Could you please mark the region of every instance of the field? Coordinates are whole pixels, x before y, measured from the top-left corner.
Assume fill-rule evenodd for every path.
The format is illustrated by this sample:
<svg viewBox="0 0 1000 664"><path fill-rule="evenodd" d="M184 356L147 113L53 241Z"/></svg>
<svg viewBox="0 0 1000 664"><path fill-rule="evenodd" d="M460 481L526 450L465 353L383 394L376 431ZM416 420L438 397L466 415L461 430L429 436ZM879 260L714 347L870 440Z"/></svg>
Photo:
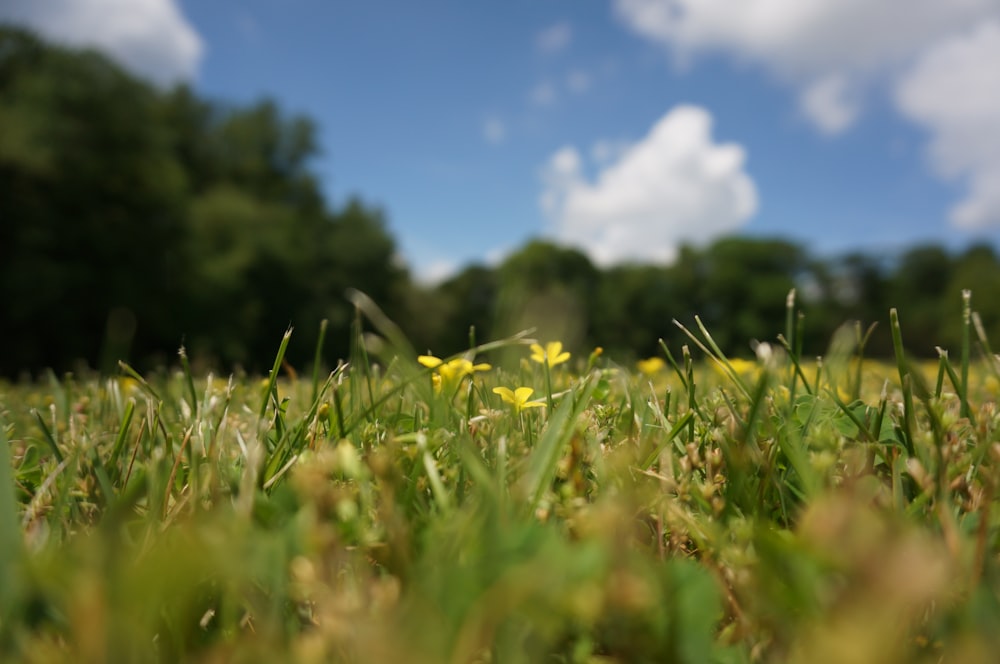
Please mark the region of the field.
<svg viewBox="0 0 1000 664"><path fill-rule="evenodd" d="M284 363L285 335L268 376L194 376L182 352L177 367L141 375L125 364L116 377L70 375L0 386L0 653L4 662L623 662L992 662L1000 645L1000 515L993 509L1000 476L1000 377L997 360L966 309L963 346L930 365L910 362L904 352L905 328L892 316L896 362L865 359L863 329L847 327L821 360L800 358L792 312L774 341L756 346L756 359L727 359L697 320L686 327L690 343L634 365L620 365L599 350L568 355L555 340L532 338L530 332L478 346L460 357L420 356L371 302L356 294L360 322L351 358L330 372L301 373Z"/></svg>

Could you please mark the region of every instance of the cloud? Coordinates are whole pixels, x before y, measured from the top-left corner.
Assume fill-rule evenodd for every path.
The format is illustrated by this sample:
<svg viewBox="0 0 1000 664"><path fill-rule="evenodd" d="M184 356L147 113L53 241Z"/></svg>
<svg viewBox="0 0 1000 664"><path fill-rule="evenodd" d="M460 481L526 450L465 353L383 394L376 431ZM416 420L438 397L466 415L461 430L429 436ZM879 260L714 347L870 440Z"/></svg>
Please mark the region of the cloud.
<svg viewBox="0 0 1000 664"><path fill-rule="evenodd" d="M572 40L572 28L567 22L560 22L540 32L536 37L536 46L539 51L549 54L556 53L564 50L568 47Z"/></svg>
<svg viewBox="0 0 1000 664"><path fill-rule="evenodd" d="M928 129L932 137L928 152L932 167L945 178L966 177L969 183L969 193L951 210L950 217L954 224L961 227L974 228L1000 224L1000 82L1000 21L991 21L941 42L926 51L900 79L894 91L894 100L902 113Z"/></svg>
<svg viewBox="0 0 1000 664"><path fill-rule="evenodd" d="M1000 26L1000 0L740 0L614 0L615 12L624 24L636 33L663 45L681 62L703 53L726 53L743 62L757 64L797 91L799 109L821 132L831 135L846 131L860 119L865 90L892 90L893 102L902 116L925 127L930 133L929 156L937 174L966 180L970 192L951 212L952 223L970 228L1000 223L1000 114L997 110Z"/></svg>
<svg viewBox="0 0 1000 664"><path fill-rule="evenodd" d="M855 121L860 113L860 101L857 94L850 89L851 83L848 77L841 74L832 74L817 80L805 87L799 99L800 107L807 117L811 119L820 131L829 135L839 134L848 129Z"/></svg>
<svg viewBox="0 0 1000 664"><path fill-rule="evenodd" d="M529 93L529 98L532 103L538 106L551 106L556 102L558 95L554 86L551 82L545 81L536 85Z"/></svg>
<svg viewBox="0 0 1000 664"><path fill-rule="evenodd" d="M506 138L506 125L502 120L496 117L490 117L485 120L483 126L483 136L486 141L491 144L496 145L503 143Z"/></svg>
<svg viewBox="0 0 1000 664"><path fill-rule="evenodd" d="M432 261L426 265L418 266L413 278L421 285L431 287L436 286L456 275L460 269L458 263L453 260L447 259L441 259Z"/></svg>
<svg viewBox="0 0 1000 664"><path fill-rule="evenodd" d="M590 151L590 156L595 165L600 166L604 166L621 157L631 146L628 141L617 141L606 139L601 139L593 144Z"/></svg>
<svg viewBox="0 0 1000 664"><path fill-rule="evenodd" d="M539 107L552 107L566 94L572 94L581 95L587 92L594 86L594 76L582 69L571 69L558 84L550 80L543 80L530 89L528 93L528 99L532 105Z"/></svg>
<svg viewBox="0 0 1000 664"><path fill-rule="evenodd" d="M644 139L617 151L617 157L600 165L594 179L586 178L584 159L574 146L564 147L552 155L542 172L544 188L540 198L541 207L551 221L556 239L584 249L601 266L629 260L665 262L673 259L680 243L703 243L742 226L757 210L757 193L752 179L744 172L745 151L737 144L716 144L711 137L712 117L706 110L695 106L678 106L658 120ZM594 150L608 158L607 147L616 144L607 142Z"/></svg>
<svg viewBox="0 0 1000 664"><path fill-rule="evenodd" d="M259 23L253 15L245 11L241 11L236 15L235 24L237 30L246 42L251 43L255 43L259 42L261 35L261 29Z"/></svg>
<svg viewBox="0 0 1000 664"><path fill-rule="evenodd" d="M616 14L633 30L678 52L722 51L760 62L781 75L801 80L838 71L867 72L905 60L935 40L995 15L999 9L997 0L812 0L743 0L735 4L729 0L615 0Z"/></svg>
<svg viewBox="0 0 1000 664"><path fill-rule="evenodd" d="M580 94L589 90L592 82L591 76L585 71L577 69L570 72L566 80L567 88L572 92Z"/></svg>
<svg viewBox="0 0 1000 664"><path fill-rule="evenodd" d="M193 26L185 19L176 0L46 0L41 2L3 3L0 7L0 20L29 27L48 39L72 46L98 48L132 71L162 86L194 77L204 50L203 42Z"/></svg>

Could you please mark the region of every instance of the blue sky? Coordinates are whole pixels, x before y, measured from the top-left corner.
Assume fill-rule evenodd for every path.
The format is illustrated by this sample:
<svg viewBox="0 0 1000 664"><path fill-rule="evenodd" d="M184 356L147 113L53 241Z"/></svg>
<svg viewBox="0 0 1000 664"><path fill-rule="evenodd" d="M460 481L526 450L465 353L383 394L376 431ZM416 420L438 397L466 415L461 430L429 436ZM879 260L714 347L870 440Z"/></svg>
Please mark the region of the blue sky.
<svg viewBox="0 0 1000 664"><path fill-rule="evenodd" d="M0 18L14 19L62 42L100 47L127 67L163 85L184 79L209 98L244 103L271 96L288 112L309 115L320 127L323 156L314 163L330 201L338 205L354 194L383 209L406 262L420 279L436 279L468 263L495 261L530 238L542 236L580 247L602 266L623 261L669 261L680 243L704 243L726 233L782 234L821 254L854 249L891 252L922 241L940 241L957 248L978 240L1000 240L1000 0L508 0L504 2L370 0L351 2L311 0L47 0L0 8Z"/></svg>

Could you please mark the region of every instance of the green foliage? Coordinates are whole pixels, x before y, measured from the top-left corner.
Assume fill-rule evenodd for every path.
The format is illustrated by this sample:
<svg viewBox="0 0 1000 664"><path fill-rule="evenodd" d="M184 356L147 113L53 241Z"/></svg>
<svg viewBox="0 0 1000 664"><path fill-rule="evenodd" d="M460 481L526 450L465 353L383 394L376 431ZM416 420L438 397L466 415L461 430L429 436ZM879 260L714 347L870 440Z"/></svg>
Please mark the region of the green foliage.
<svg viewBox="0 0 1000 664"><path fill-rule="evenodd" d="M321 318L331 319L330 363L346 355L351 315L343 293L349 287L363 287L391 307L399 300L406 273L394 265L395 247L380 213L352 200L340 210L328 210L310 167L317 150L316 129L306 117L287 117L269 100L246 108L228 108L200 100L184 87L164 93L136 80L97 54L72 52L43 44L26 33L0 26L0 177L0 298L0 326L19 353L0 357L0 373L70 367L77 359L110 373L120 359L170 355L185 340L194 360L253 367L289 322L315 330ZM288 360L302 364L310 359L308 345L290 349Z"/></svg>
<svg viewBox="0 0 1000 664"><path fill-rule="evenodd" d="M603 273L593 301L593 338L620 352L632 352L644 357L655 355L658 351L657 339L665 337L672 340L676 337L671 329L670 321L683 312L691 311L697 293L691 284L684 284L679 266L672 268L628 265L610 268Z"/></svg>
<svg viewBox="0 0 1000 664"><path fill-rule="evenodd" d="M497 297L496 331L506 335L534 324L541 338L558 338L575 347L589 338L590 305L599 280L599 272L585 255L576 249L560 247L548 242L534 240L508 257L497 270L497 281L500 287Z"/></svg>
<svg viewBox="0 0 1000 664"><path fill-rule="evenodd" d="M542 242L531 243L498 268L472 267L437 287L433 295L446 313L440 334L449 341L441 347L457 351L470 324L478 330L508 330L529 324L539 326L539 336L564 338L577 352L597 346L631 358L654 355L660 338L672 345L683 340L672 320L688 323L696 314L713 332L716 343L729 355L746 358L752 351L750 340L774 341L773 322L785 314L785 294L796 288L792 325L804 313L808 322L798 333L804 357L823 354L834 331L845 322L857 323L864 332L875 323L866 345L868 355L885 358L894 355L887 313L895 301L906 320L911 349L921 355L933 355L935 345L958 352L962 335L958 304L962 290L973 289L987 335L1000 334L1000 310L995 307L1000 286L1000 263L991 247L977 246L953 255L938 247L915 247L896 260L857 253L822 260L808 256L802 247L784 240L734 237L721 239L703 248L683 247L671 266L623 265L597 270L578 252Z"/></svg>
<svg viewBox="0 0 1000 664"><path fill-rule="evenodd" d="M903 327L894 327L898 367L861 360L857 340L841 335L820 363L801 363L775 348L759 348L758 362L728 358L701 319L681 332L703 361L686 354L675 376L654 368L640 378L599 356L583 372L529 361L524 334L479 345L452 359L419 362L400 330L367 296L352 294L374 335L357 326L353 358L320 383L280 375L292 333L285 333L267 378L212 379L185 371L139 374L125 365L122 377L74 376L0 388L0 657L5 661L165 661L506 662L993 661L1000 622L999 519L993 508L999 477L996 358L924 366L910 360L902 346ZM552 406L517 409L502 401L492 388L511 386L551 393ZM509 371L485 364L499 352L521 357Z"/></svg>
<svg viewBox="0 0 1000 664"><path fill-rule="evenodd" d="M108 314L124 307L156 329L170 334L170 321L154 303L166 296L180 268L176 248L185 180L183 170L170 153L169 135L159 118L156 94L94 54L74 55L43 47L24 34L0 31L0 55L4 75L0 81L0 115L4 120L4 135L17 137L0 145L0 209L5 236L0 244L0 297L5 302L3 323L10 340L18 346L20 367L35 367L62 354L60 359L79 357L96 358ZM9 371L19 366L5 363L2 368ZM67 335L66 330L80 330L82 334Z"/></svg>
<svg viewBox="0 0 1000 664"><path fill-rule="evenodd" d="M702 272L706 277L702 292L702 301L707 310L701 315L708 326L715 329L717 324L730 319L724 327L719 328L715 335L722 348L734 349L738 340L742 341L747 338L763 340L768 338L772 322L781 319L784 312L784 297L796 284L796 278L804 268L803 253L800 248L787 242L776 240L753 240L730 238L711 245L704 254Z"/></svg>
<svg viewBox="0 0 1000 664"><path fill-rule="evenodd" d="M440 284L428 298L444 310L435 318L440 324L431 332L435 347L442 353L457 353L469 345L469 330L474 328L477 338L486 339L496 336L499 331L494 331L500 279L495 270L481 265L472 265Z"/></svg>

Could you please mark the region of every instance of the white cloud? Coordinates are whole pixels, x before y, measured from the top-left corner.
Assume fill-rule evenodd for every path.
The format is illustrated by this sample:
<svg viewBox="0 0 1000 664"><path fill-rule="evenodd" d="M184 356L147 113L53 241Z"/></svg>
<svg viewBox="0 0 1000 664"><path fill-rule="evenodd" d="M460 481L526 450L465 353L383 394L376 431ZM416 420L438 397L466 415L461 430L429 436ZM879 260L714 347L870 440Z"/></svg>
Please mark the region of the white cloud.
<svg viewBox="0 0 1000 664"><path fill-rule="evenodd" d="M969 194L951 210L951 221L961 227L981 227L1000 224L1000 72L1000 20L983 24L972 30L942 41L926 51L900 79L895 89L895 101L901 112L930 130L932 137L928 152L933 167L945 178L967 177L969 184Z"/></svg>
<svg viewBox="0 0 1000 664"><path fill-rule="evenodd" d="M194 77L204 49L200 36L183 15L176 0L46 0L42 1L0 4L0 20L29 27L48 39L72 46L96 48L105 52L130 70L159 84L167 84Z"/></svg>
<svg viewBox="0 0 1000 664"><path fill-rule="evenodd" d="M996 14L1000 5L997 0L743 0L734 3L729 0L615 0L616 13L635 31L681 52L726 51L761 62L782 75L798 78L808 78L841 70L868 72L909 57L932 41Z"/></svg>
<svg viewBox="0 0 1000 664"><path fill-rule="evenodd" d="M530 103L539 107L549 107L555 105L565 93L583 94L590 90L593 84L593 77L587 72L581 69L575 69L570 71L558 85L550 80L543 80L530 89L528 96Z"/></svg>
<svg viewBox="0 0 1000 664"><path fill-rule="evenodd" d="M566 82L567 88L571 91L578 94L586 92L590 89L592 81L590 75L586 72L582 70L573 70L567 77Z"/></svg>
<svg viewBox="0 0 1000 664"><path fill-rule="evenodd" d="M515 247L505 245L496 247L495 247L486 252L483 257L483 262L486 266L495 268L499 266L515 251Z"/></svg>
<svg viewBox="0 0 1000 664"><path fill-rule="evenodd" d="M414 278L420 284L425 286L432 287L440 284L459 273L459 266L454 260L446 259L440 259L432 261L426 265L418 266Z"/></svg>
<svg viewBox="0 0 1000 664"><path fill-rule="evenodd" d="M603 166L591 181L585 175L583 158L575 147L565 147L554 153L543 170L544 189L539 202L551 220L556 239L582 248L599 264L605 265L628 260L665 262L674 259L679 243L702 243L740 227L757 211L756 186L744 170L745 152L740 145L714 143L711 134L712 117L706 110L693 106L678 106L659 119L645 138L623 150L615 160Z"/></svg>
<svg viewBox="0 0 1000 664"><path fill-rule="evenodd" d="M617 159L627 151L630 146L629 142L621 140L617 141L606 139L601 139L593 144L590 151L590 156L595 165L599 166L603 166Z"/></svg>
<svg viewBox="0 0 1000 664"><path fill-rule="evenodd" d="M661 44L682 61L704 52L726 52L741 61L756 64L797 90L800 111L821 131L831 135L848 130L860 117L865 89L893 89L896 108L907 118L930 130L930 162L941 176L965 178L970 192L951 212L952 223L972 228L1000 222L1000 113L998 109L1000 58L1000 0L719 0L613 0L616 13L631 30Z"/></svg>
<svg viewBox="0 0 1000 664"><path fill-rule="evenodd" d="M503 143L506 138L506 125L500 118L494 117L490 117L485 120L483 126L483 136L486 141L491 144L496 145Z"/></svg>
<svg viewBox="0 0 1000 664"><path fill-rule="evenodd" d="M811 119L822 132L831 135L842 133L854 123L860 112L860 104L859 95L850 89L851 82L849 78L841 74L832 74L819 79L805 87L799 99L800 107L807 117Z"/></svg>
<svg viewBox="0 0 1000 664"><path fill-rule="evenodd" d="M247 12L239 12L236 17L235 22L237 30L246 42L251 43L255 43L259 42L261 35L261 28L254 16Z"/></svg>
<svg viewBox="0 0 1000 664"><path fill-rule="evenodd" d="M551 82L546 81L538 84L530 91L529 98L534 105L541 106L550 106L556 102L558 96L555 87Z"/></svg>
<svg viewBox="0 0 1000 664"><path fill-rule="evenodd" d="M560 22L540 32L536 37L536 46L538 50L544 53L554 53L562 51L568 47L572 40L572 28L567 22Z"/></svg>

